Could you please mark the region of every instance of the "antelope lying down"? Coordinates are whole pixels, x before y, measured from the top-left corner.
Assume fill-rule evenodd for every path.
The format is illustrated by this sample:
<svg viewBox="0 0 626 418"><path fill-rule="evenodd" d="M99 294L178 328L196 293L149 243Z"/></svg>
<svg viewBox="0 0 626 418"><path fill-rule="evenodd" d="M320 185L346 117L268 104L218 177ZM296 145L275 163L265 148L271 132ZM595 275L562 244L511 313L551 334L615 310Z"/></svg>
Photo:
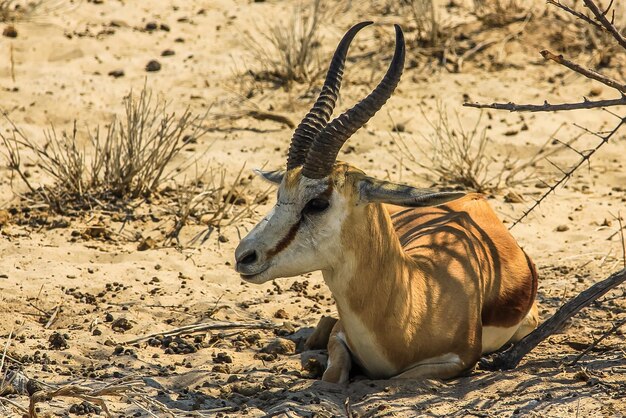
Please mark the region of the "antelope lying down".
<svg viewBox="0 0 626 418"><path fill-rule="evenodd" d="M483 353L494 351L525 336L538 325L536 302L537 278L533 263L519 246L481 195L430 191L373 179L352 165L336 161L337 154L346 140L375 114L392 94L401 77L405 57L404 38L399 26L395 25L396 41L394 56L385 76L373 92L351 109L329 122L339 91L347 50L356 33L372 22L363 22L348 30L335 52L319 98L295 131L289 150L286 172L259 172L263 177L279 185L277 202L274 208L241 242L236 250L237 270L245 281L256 283L320 270L335 299L340 319L333 328L328 345L329 361L322 380L344 383L348 380L353 359L373 378L447 378L455 376L474 365Z"/></svg>

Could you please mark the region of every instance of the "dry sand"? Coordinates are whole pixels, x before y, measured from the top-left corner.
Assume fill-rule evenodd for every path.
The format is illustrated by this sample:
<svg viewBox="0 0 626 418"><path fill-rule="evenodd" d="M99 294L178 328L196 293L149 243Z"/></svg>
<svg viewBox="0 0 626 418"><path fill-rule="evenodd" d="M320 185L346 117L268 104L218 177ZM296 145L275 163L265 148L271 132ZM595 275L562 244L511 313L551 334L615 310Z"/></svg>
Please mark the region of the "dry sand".
<svg viewBox="0 0 626 418"><path fill-rule="evenodd" d="M243 283L231 266L239 232L243 234L272 206L273 193L252 217L222 231L222 243L213 235L204 245L180 250L170 247L139 251L131 237L136 231L162 245L167 211L157 203L142 206L136 220L125 226L125 235L112 234L106 239L79 235L90 225L101 223L110 231L119 231L122 223L99 210L75 217L51 216L69 221L66 227L28 225L21 211L0 228L0 343L5 344L12 333L5 366L22 369L28 377L56 385L77 382L91 386L129 376L139 379L146 394L181 416L461 416L620 417L626 412L626 358L623 329L613 334L573 366L567 364L625 313L624 288L615 290L571 320L568 326L534 350L516 370L499 373L477 369L463 377L443 382L371 381L357 375L347 388L322 383L311 356L324 361L325 352L302 352L302 340L322 315L337 315L329 292L318 273L256 286ZM179 112L187 106L200 113L210 108L211 131L183 158L200 157L202 166L226 166L231 180L245 161L247 168L283 166L292 130L280 123L236 116L249 109L272 110L298 121L314 100L304 84L285 90L243 74L249 68L259 69L248 51L245 31L267 46L259 34L266 22L287 21L296 2L232 0L188 1L122 1L104 0L64 5L15 24L18 37L0 37L0 108L35 141L44 142L42 131L53 125L57 130L68 129L76 118L81 129L104 124L123 111L122 98L132 89L138 91L145 85ZM477 42L490 39L496 42L467 61L459 74L450 72L424 59L410 66L388 106L352 138L342 158L379 177L429 187L422 168L402 157L396 145L399 135L425 165L429 158L412 144L430 130L420 106L431 121L438 118L437 101L469 128L480 111L461 107L462 101L573 101L584 95L610 96L612 92L542 60L537 51L546 47L560 52L575 36L540 19L546 5L538 1L535 18L526 24L523 20L474 34ZM626 138L623 131L595 155L591 163L511 231L538 266L540 313L544 320L566 299L623 266L616 216L626 201ZM368 17L386 24L360 33L351 54L362 58L348 63L339 107L342 111L368 92L381 74L392 51L390 22L405 22L407 17L372 15L370 2L344 2L322 26L324 33L318 54L325 63L345 28ZM488 153L501 162L506 154L522 158L532 156L563 123L557 137L566 141L580 134L573 121L592 130L611 128L617 120L604 111L520 115L490 111L482 119L491 140ZM523 175L527 182L493 192L491 202L506 221L517 219L545 189L539 179L552 183L560 174L545 161ZM213 321L277 324L273 329L243 330L237 328L198 333L170 341L157 340L116 348L135 338L182 326ZM29 206L15 197L26 190L2 163L0 170L0 204L5 208ZM107 397L107 403L114 416L150 416L145 411L119 397ZM59 398L39 404L43 415L66 416L75 399ZM468 19L468 32L480 25L461 8L440 9L447 24ZM280 346L286 354L273 355L260 352L278 335L297 343ZM53 182L39 167L29 167L33 184ZM563 152L553 159L566 168L579 158L574 152ZM16 408L0 400L0 417L22 416ZM575 142L580 150L595 146L599 139L587 134ZM201 224L183 228L183 243L205 228ZM49 339L55 332L63 335L68 347L53 348ZM160 72L145 72L145 64L154 59L161 63ZM523 197L522 203L507 203L504 197L511 191ZM606 70L619 75L622 68L616 58ZM27 406L27 395L9 396L15 403ZM267 186L254 179L250 189L257 193ZM51 325L45 326L55 307L61 307ZM402 123L404 133L392 133L393 124ZM124 70L123 78L108 76L113 70ZM156 22L157 30L145 31L148 22ZM163 410L153 409L155 416L168 416ZM5 134L10 127L2 120L0 127ZM174 55L160 56L168 48Z"/></svg>

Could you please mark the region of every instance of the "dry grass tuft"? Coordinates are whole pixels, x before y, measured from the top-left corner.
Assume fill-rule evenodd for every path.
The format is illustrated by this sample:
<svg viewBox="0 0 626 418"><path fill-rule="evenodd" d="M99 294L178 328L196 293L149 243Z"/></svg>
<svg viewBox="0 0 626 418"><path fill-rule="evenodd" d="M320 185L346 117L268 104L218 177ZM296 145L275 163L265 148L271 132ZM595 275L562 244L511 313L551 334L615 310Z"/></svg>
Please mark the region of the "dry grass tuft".
<svg viewBox="0 0 626 418"><path fill-rule="evenodd" d="M482 122L482 113L470 128L464 127L457 114L455 120L451 121L445 109L439 106L437 120L430 120L422 108L422 114L431 130L431 134L420 134L420 139L408 143L398 134L396 142L404 165L413 173L435 183L454 184L479 192L493 192L506 187L512 187L531 180L531 174L538 162L544 160L568 147L571 142L552 145L555 133L531 156L525 159L513 158L510 153L500 158L494 150L494 144Z"/></svg>
<svg viewBox="0 0 626 418"><path fill-rule="evenodd" d="M69 5L70 3L65 0L32 0L28 1L22 0L0 0L0 23L5 22L27 21L32 20L40 16L44 16Z"/></svg>
<svg viewBox="0 0 626 418"><path fill-rule="evenodd" d="M320 43L320 24L323 19L323 11L321 5L321 0L311 0L307 6L297 6L288 22L269 24L264 28L259 29L260 36L269 42L270 46L266 47L264 42L259 41L258 36L247 35L248 48L255 60L262 70L255 74L255 78L274 82L288 87L292 82L304 83L315 79L320 73L319 61L315 57L315 51Z"/></svg>
<svg viewBox="0 0 626 418"><path fill-rule="evenodd" d="M119 204L138 198L145 198L154 193L161 184L173 177L178 167L172 167L173 161L188 144L206 133L206 129L201 127L205 117L193 115L187 108L180 117L168 111L166 103L162 102L153 103L151 93L144 88L136 97L132 92L124 99L125 114L111 123L103 136L98 128L95 132L87 132L87 146L81 146L76 121L71 132L63 132L59 135L53 128L44 133L46 142L42 147L29 138L5 115L6 119L13 128L10 137L0 133L9 167L23 180L30 190L29 198L47 203L55 212L64 213L67 208L80 209ZM36 187L30 183L23 167L21 153L25 149L35 153L35 163L55 180L52 187Z"/></svg>

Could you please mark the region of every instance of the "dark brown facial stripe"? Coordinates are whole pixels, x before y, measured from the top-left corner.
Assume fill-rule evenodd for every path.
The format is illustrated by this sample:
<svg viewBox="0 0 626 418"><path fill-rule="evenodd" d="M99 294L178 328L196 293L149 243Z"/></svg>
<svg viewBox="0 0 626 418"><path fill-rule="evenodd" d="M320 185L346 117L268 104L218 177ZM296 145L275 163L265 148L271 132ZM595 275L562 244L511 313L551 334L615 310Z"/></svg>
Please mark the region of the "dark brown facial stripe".
<svg viewBox="0 0 626 418"><path fill-rule="evenodd" d="M279 253L287 247L295 237L300 226L302 221L301 217L290 229L284 238L280 240L278 244L272 249L268 251L268 257L272 257Z"/></svg>

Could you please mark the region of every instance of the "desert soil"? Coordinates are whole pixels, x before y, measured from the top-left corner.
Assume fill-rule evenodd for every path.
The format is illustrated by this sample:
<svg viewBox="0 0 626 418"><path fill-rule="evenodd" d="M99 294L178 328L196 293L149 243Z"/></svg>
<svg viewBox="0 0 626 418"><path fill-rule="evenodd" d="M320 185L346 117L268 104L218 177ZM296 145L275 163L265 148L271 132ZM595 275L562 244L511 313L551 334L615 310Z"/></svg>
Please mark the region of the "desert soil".
<svg viewBox="0 0 626 418"><path fill-rule="evenodd" d="M463 377L443 381L372 381L356 373L347 387L325 384L319 380L326 351L304 351L303 341L322 315L336 316L335 304L319 273L258 285L244 284L232 267L237 240L272 207L275 192L248 217L211 235L203 245L187 243L207 226L191 222L181 231L181 247L166 245L164 237L172 223L165 199L142 204L126 224L124 218L100 209L70 215L56 214L22 197L27 190L2 161L0 168L0 208L11 215L0 225L0 343L7 348L2 372L18 370L31 379L50 385L78 384L98 389L104 384L136 382L132 396L103 396L113 416L456 416L621 417L626 413L626 360L624 328L611 334L571 366L572 361L625 314L624 287L614 290L572 319L568 325L532 351L514 371L496 372L476 368ZM320 80L283 87L254 76L263 70L250 51L251 38L269 49L269 41L261 35L266 25L289 21L298 2L271 0L109 1L49 2L50 8L13 24L18 37L0 37L0 108L29 137L43 145L45 129L68 130L76 119L80 131L106 124L123 111L122 97L147 85L156 98L167 100L174 111L207 112L209 132L177 159L198 158L200 167L225 168L230 182L245 163L245 169L283 167L292 129L280 122L246 117L248 110L270 111L299 122L315 97ZM349 107L374 87L392 53L392 22L406 24L410 63L396 92L383 110L352 138L340 157L372 175L425 187L443 182L416 163L429 164L434 151L426 140L442 111L470 131L481 112L461 106L464 101L537 103L579 100L580 96L611 97L611 90L543 61L537 50L549 48L595 66L599 55L570 45L581 40L573 22L556 23L544 2L536 2L532 17L478 22L468 6L440 7L442 23L451 26L460 25L474 44L490 41L455 72L454 55L442 65L444 58L417 46L409 17L384 11L383 2L335 2L321 28L323 36L315 52L324 66L343 32L355 22L370 18L383 24L363 31L354 42L338 111ZM512 232L537 265L540 277L538 298L542 320L549 317L564 301L623 266L618 217L626 199L626 131L622 131ZM574 123L594 131L610 129L618 120L607 112L598 111L522 114L493 111L483 112L480 125L488 135L487 157L494 171L508 154L517 165L533 156L553 136L586 151L600 140L576 127ZM543 159L522 173L520 181L488 191L490 202L509 226L562 174ZM78 407L80 399L57 397L37 403L40 416L96 415ZM132 345L129 340L203 322L227 327L166 338L154 337ZM22 417L29 395L17 393L0 397L0 417ZM31 183L53 185L55 181L34 163L28 167ZM575 152L565 149L550 160L566 169L580 158ZM244 198L251 199L268 186L253 178ZM605 70L618 76L623 73L619 57L604 63ZM138 243L150 236L157 245L139 252ZM398 150L399 142L407 144L416 162ZM161 63L160 71L145 71L151 59ZM12 128L3 118L0 128L6 136ZM92 233L94 224L107 233Z"/></svg>

